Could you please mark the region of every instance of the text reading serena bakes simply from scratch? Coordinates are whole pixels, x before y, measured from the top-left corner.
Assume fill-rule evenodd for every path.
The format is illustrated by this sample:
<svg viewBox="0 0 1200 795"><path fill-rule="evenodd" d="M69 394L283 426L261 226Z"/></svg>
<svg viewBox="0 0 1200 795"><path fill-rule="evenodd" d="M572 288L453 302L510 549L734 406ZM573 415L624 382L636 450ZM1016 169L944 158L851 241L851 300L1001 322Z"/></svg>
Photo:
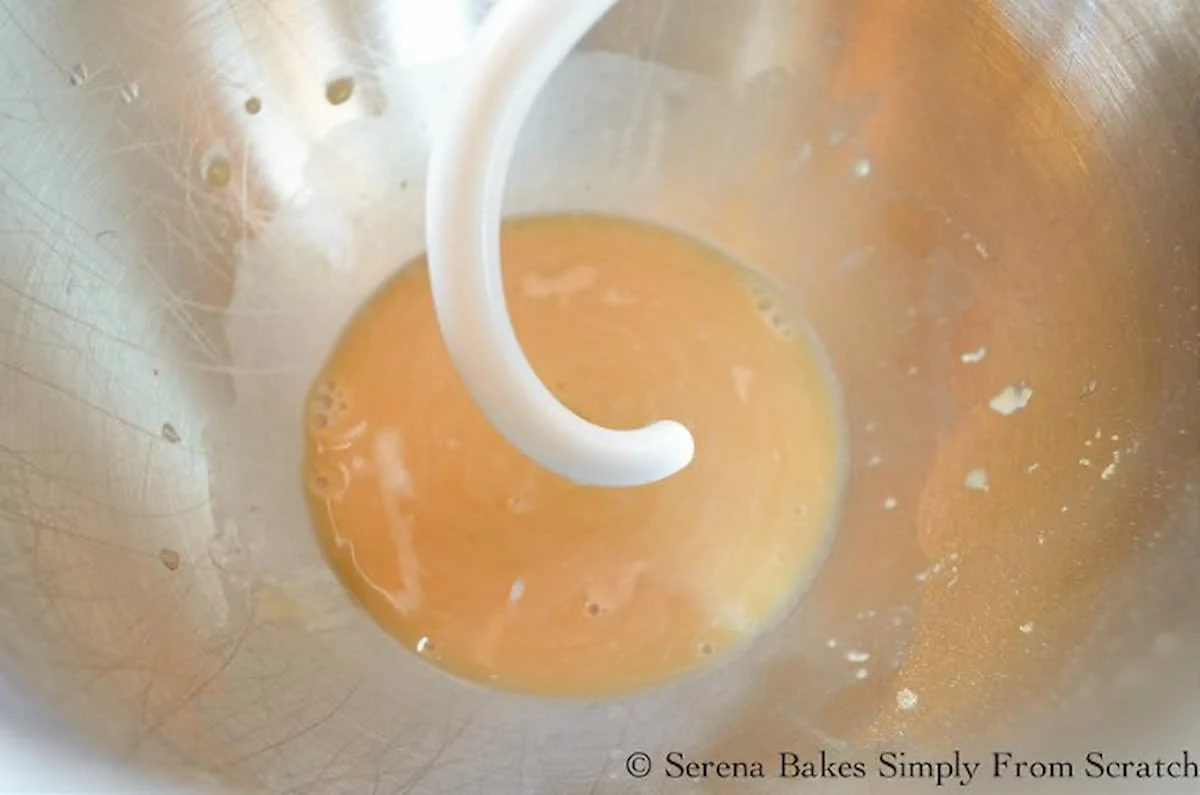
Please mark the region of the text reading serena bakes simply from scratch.
<svg viewBox="0 0 1200 795"><path fill-rule="evenodd" d="M968 786L984 780L1042 780L1046 779L1147 780L1200 779L1200 757L1185 749L1155 758L1138 759L1118 758L1099 750L1093 750L1076 758L1050 759L1023 758L1009 751L998 750L984 755L969 756L959 751L941 758L925 758L901 751L883 751L869 758L845 759L824 751L812 756L783 751L752 760L706 760L690 757L681 752L670 752L657 757L636 751L626 757L626 772L633 778L700 779L840 779L921 780L940 786Z"/></svg>

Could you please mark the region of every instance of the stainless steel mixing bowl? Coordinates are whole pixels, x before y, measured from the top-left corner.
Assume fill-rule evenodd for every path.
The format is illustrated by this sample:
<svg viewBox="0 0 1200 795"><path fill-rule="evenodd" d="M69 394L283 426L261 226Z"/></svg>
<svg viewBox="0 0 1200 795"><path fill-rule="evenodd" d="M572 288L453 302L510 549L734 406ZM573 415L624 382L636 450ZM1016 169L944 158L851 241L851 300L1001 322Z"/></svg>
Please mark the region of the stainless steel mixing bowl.
<svg viewBox="0 0 1200 795"><path fill-rule="evenodd" d="M527 128L513 175L510 210L608 210L660 222L711 241L771 275L795 295L828 348L845 393L853 470L832 552L801 606L780 628L719 670L634 699L590 704L539 701L483 691L448 679L385 637L349 602L324 566L303 515L298 478L299 391L356 301L419 248L424 157L458 62L488 3L424 0L3 0L0 9L0 638L0 706L7 723L59 722L118 763L217 788L280 792L728 792L730 781L665 779L661 755L674 748L695 760L768 758L780 751L868 756L880 747L979 754L1000 747L1045 758L1097 748L1110 755L1169 755L1200 738L1196 670L1200 476L1200 7L1190 0L625 0L559 72ZM1053 790L1118 791L1147 783L1077 779ZM654 755L656 773L637 782L623 764L635 749ZM797 791L797 781L744 781L745 791ZM871 778L856 784L895 793L901 783ZM1029 782L990 782L1009 793Z"/></svg>

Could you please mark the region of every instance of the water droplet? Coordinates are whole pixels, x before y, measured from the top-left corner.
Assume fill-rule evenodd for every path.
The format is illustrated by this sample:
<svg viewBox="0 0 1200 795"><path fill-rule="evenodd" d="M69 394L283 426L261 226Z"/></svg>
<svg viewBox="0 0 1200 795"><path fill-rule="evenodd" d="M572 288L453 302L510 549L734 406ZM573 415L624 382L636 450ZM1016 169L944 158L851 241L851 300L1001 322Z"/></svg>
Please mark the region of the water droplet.
<svg viewBox="0 0 1200 795"><path fill-rule="evenodd" d="M262 109L262 101L258 96L253 96L246 99L244 106L245 111L247 114L254 115L258 114Z"/></svg>
<svg viewBox="0 0 1200 795"><path fill-rule="evenodd" d="M986 346L981 346L975 350L961 354L961 361L965 364L975 364L983 361L987 354L987 350Z"/></svg>
<svg viewBox="0 0 1200 795"><path fill-rule="evenodd" d="M181 436L177 430L170 422L162 424L161 435L163 439L172 444L178 444L181 440Z"/></svg>
<svg viewBox="0 0 1200 795"><path fill-rule="evenodd" d="M868 669L864 668L858 668L855 672L855 678L859 681L867 679L869 675Z"/></svg>
<svg viewBox="0 0 1200 795"><path fill-rule="evenodd" d="M204 181L211 187L218 189L226 188L232 180L232 165L226 157L217 155L210 160L204 172Z"/></svg>
<svg viewBox="0 0 1200 795"><path fill-rule="evenodd" d="M168 570L173 571L178 570L181 564L181 558L180 553L173 549L167 548L163 548L159 554L159 559Z"/></svg>
<svg viewBox="0 0 1200 795"><path fill-rule="evenodd" d="M863 158L856 161L853 166L853 173L856 178L866 178L871 174L872 166L870 160Z"/></svg>
<svg viewBox="0 0 1200 795"><path fill-rule="evenodd" d="M1113 451L1112 456L1112 460L1101 473L1101 478L1106 481L1113 479L1115 476L1120 459L1120 451Z"/></svg>
<svg viewBox="0 0 1200 795"><path fill-rule="evenodd" d="M853 663L860 663L868 661L871 656L868 652L856 650L851 650L846 652L845 656L847 661Z"/></svg>
<svg viewBox="0 0 1200 795"><path fill-rule="evenodd" d="M918 698L917 694L908 688L904 688L896 693L896 703L899 709L906 711L914 709L917 706Z"/></svg>
<svg viewBox="0 0 1200 795"><path fill-rule="evenodd" d="M892 510L896 508L898 503L896 498L888 496L884 501L883 506L885 510Z"/></svg>
<svg viewBox="0 0 1200 795"><path fill-rule="evenodd" d="M343 76L334 79L327 83L325 91L325 95L328 102L332 105L336 106L346 103L353 95L355 87L355 79L351 76Z"/></svg>
<svg viewBox="0 0 1200 795"><path fill-rule="evenodd" d="M1024 634L1031 634L1034 629L1034 622L1030 621L1024 623L1019 626L1019 631Z"/></svg>
<svg viewBox="0 0 1200 795"><path fill-rule="evenodd" d="M590 616L599 616L602 611L602 607L596 602L590 601L585 604L585 612Z"/></svg>
<svg viewBox="0 0 1200 795"><path fill-rule="evenodd" d="M708 656L712 655L714 650L712 645L707 642L701 642L698 646L698 652L703 656Z"/></svg>
<svg viewBox="0 0 1200 795"><path fill-rule="evenodd" d="M417 642L415 648L416 652L422 654L432 652L434 647L432 641L426 636L422 636Z"/></svg>
<svg viewBox="0 0 1200 795"><path fill-rule="evenodd" d="M989 477L985 469L977 468L969 471L966 476L964 484L970 490L985 492L989 491Z"/></svg>
<svg viewBox="0 0 1200 795"><path fill-rule="evenodd" d="M1031 388L1023 383L1007 387L990 400L989 406L992 410L1004 416L1010 416L1023 409L1029 404L1034 393Z"/></svg>
<svg viewBox="0 0 1200 795"><path fill-rule="evenodd" d="M140 92L139 84L135 81L131 81L122 87L120 95L122 102L126 104L131 104L139 98Z"/></svg>
<svg viewBox="0 0 1200 795"><path fill-rule="evenodd" d="M70 70L69 77L70 82L73 87L79 87L86 83L90 78L90 71L86 64L80 62L72 66Z"/></svg>

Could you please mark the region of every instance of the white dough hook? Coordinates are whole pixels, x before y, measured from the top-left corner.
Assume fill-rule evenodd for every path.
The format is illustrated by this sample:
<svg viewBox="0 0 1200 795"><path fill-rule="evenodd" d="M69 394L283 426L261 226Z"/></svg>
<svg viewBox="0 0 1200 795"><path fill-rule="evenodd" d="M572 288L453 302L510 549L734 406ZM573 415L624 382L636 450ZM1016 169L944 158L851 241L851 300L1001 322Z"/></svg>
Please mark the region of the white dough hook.
<svg viewBox="0 0 1200 795"><path fill-rule="evenodd" d="M455 366L483 414L512 445L546 468L582 485L629 487L652 483L677 473L690 463L695 452L692 435L681 423L665 420L634 430L607 429L587 421L562 404L536 375L517 340L505 302L500 261L500 226L503 192L516 141L534 101L558 65L617 0L502 0L490 12L471 51L463 83L452 101L444 128L438 130L428 175L426 232L430 278L438 323Z"/></svg>

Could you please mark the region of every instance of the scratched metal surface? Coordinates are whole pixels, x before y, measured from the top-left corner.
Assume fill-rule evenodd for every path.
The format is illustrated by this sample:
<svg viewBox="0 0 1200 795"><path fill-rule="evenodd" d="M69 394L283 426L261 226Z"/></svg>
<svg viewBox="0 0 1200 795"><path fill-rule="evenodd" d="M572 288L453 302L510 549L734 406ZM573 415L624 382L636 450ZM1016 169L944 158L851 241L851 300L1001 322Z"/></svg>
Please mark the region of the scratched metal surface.
<svg viewBox="0 0 1200 795"><path fill-rule="evenodd" d="M0 0L0 675L115 760L209 787L291 793L724 791L720 782L629 782L621 760L632 749L737 758L784 748L854 751L876 740L946 746L946 732L1097 741L1096 729L1145 719L1183 734L1195 705L1196 618L1177 606L1196 596L1200 318L1200 8L1188 0L995 0L991 2L631 0L620 5L557 76L529 126L513 176L511 209L609 209L661 221L711 240L766 270L796 295L830 348L846 394L854 470L834 550L800 610L746 656L711 675L629 701L597 704L534 703L449 682L380 635L342 594L322 564L299 506L297 392L356 301L420 246L421 180L431 130L461 54L487 3L426 0ZM1049 597L1029 608L1019 588L1004 589L1014 557L1008 546L932 557L919 545L919 504L942 437L953 425L967 346L987 345L990 389L1028 379L1035 390L1035 439L1050 460L1093 420L1136 440L1110 489L1104 459L986 495L1004 508L967 517L996 535L1030 532L1028 589ZM918 710L899 715L894 696L901 682L922 682ZM348 102L330 102L330 82L355 80ZM849 647L872 654L863 677L844 658ZM1004 629L1036 618L1035 644ZM746 791L793 791L790 784L758 782ZM974 610L955 614L950 587Z"/></svg>

